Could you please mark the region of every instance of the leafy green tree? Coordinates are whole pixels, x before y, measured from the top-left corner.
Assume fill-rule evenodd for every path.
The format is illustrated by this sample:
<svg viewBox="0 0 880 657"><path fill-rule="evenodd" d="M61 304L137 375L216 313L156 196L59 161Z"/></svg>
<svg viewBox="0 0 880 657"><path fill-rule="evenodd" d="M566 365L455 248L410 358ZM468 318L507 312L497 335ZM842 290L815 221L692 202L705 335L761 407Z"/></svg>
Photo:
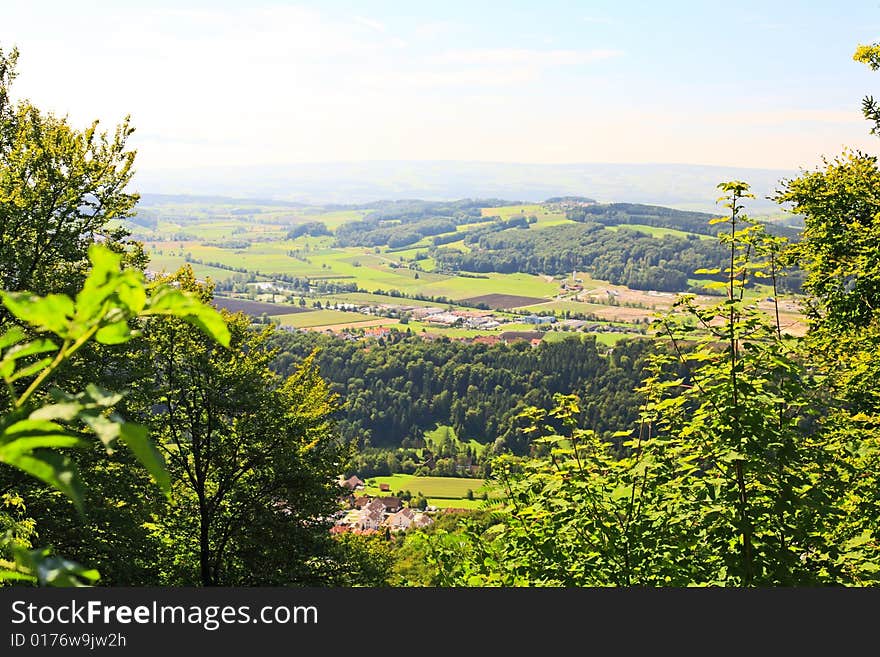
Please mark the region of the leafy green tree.
<svg viewBox="0 0 880 657"><path fill-rule="evenodd" d="M99 132L97 121L82 131L72 127L67 120L42 111L27 101L13 102L10 95L18 54L15 48L7 53L0 49L0 289L12 291L27 290L37 293L64 292L72 295L79 287L89 266L86 250L98 238L115 251L127 251L126 259L143 267L146 259L141 249L126 240L128 232L109 223L132 215L137 196L125 191L133 172L134 151L127 149L126 141L134 131L127 118L110 134Z"/></svg>
<svg viewBox="0 0 880 657"><path fill-rule="evenodd" d="M854 583L875 584L880 578L880 537L875 520L880 512L880 438L880 284L880 174L876 156L848 151L814 170L785 182L776 199L804 218L804 234L793 255L808 273L803 286L812 295L806 310L811 322L805 345L815 372L823 380L822 399L826 401L821 426L838 441L843 459L835 473L847 486L837 502L841 520L835 529L835 542L843 547L836 556L837 564ZM880 45L860 46L853 57L877 70L880 63ZM866 118L874 124L871 133L878 134L880 115L872 97L867 97L862 105Z"/></svg>
<svg viewBox="0 0 880 657"><path fill-rule="evenodd" d="M17 320L30 326L39 336L31 340L23 329L15 325L0 336L0 372L8 393L9 403L0 421L0 462L38 479L70 499L82 519L84 492L78 467L66 450L86 447L88 436L96 436L108 454L124 444L147 470L160 489L167 492L171 483L160 454L148 439L146 427L123 420L114 410L123 396L90 384L78 393L69 393L57 387L46 389L60 367L91 340L108 345L126 343L137 334L131 324L140 318L160 315L177 317L199 327L213 340L228 346L230 334L218 313L191 295L169 286L155 287L149 295L140 271L121 268L122 257L103 247L94 245L88 250L92 268L75 299L63 294L40 296L24 291L0 293L4 306ZM48 548L29 549L29 536L9 530L0 541L4 559L0 560L0 579L68 586L97 581L100 573L53 554ZM4 510L0 516L6 526L15 520ZM15 506L16 499L6 495L6 507Z"/></svg>
<svg viewBox="0 0 880 657"><path fill-rule="evenodd" d="M334 433L329 415L335 410L334 397L317 374L312 358L308 358L289 376L282 379L268 367L275 354L266 344L274 329L253 332L246 316L226 314L232 350L221 349L181 322L154 322L145 328L144 356L154 364L150 384L132 399L131 411L152 427L168 462L172 480L171 506L160 510L151 524L169 567L163 576L168 584L232 585L287 584L315 580L310 561L328 550L329 524L315 520L337 509L335 475L349 452ZM197 283L191 270L184 268L175 278L176 284L208 301L212 290Z"/></svg>

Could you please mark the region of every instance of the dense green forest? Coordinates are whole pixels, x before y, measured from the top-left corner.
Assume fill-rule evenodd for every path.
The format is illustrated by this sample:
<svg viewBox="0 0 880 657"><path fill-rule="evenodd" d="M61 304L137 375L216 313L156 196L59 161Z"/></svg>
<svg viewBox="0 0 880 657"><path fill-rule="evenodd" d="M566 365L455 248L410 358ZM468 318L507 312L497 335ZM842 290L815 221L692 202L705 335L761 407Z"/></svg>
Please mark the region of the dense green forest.
<svg viewBox="0 0 880 657"><path fill-rule="evenodd" d="M519 429L518 415L526 406L551 407L555 393L576 391L589 401L582 410L580 421L604 435L635 421L639 405L633 391L644 374L645 356L653 347L649 340L622 341L608 354L597 346L594 336L573 335L560 342L543 343L535 348L525 341L490 346L442 339L431 341L398 333L374 347L365 348L363 343L312 333L278 333L272 340L279 353L274 366L283 376L293 371L302 358L318 348L315 362L321 374L344 402L337 423L344 439L372 447L422 447L422 433L438 424L451 425L459 437L493 445L490 455L508 451L521 455L528 452L528 438Z"/></svg>

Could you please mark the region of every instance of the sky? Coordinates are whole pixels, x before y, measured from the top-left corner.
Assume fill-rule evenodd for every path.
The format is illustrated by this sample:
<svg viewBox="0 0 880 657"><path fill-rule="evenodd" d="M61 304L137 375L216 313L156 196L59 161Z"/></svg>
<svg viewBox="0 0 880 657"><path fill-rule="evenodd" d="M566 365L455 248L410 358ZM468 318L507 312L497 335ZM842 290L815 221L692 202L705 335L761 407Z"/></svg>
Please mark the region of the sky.
<svg viewBox="0 0 880 657"><path fill-rule="evenodd" d="M0 49L20 48L20 60L13 94L84 126L94 118L110 129L125 115L132 115L140 171L207 166L386 160L431 160L545 163L603 162L630 163L679 163L789 169L812 166L848 147L872 151L877 144L860 112L861 98L880 88L880 75L851 60L856 44L873 42L880 34L880 2L771 2L497 1L392 2L382 1L261 2L134 0L108 2L0 0Z"/></svg>

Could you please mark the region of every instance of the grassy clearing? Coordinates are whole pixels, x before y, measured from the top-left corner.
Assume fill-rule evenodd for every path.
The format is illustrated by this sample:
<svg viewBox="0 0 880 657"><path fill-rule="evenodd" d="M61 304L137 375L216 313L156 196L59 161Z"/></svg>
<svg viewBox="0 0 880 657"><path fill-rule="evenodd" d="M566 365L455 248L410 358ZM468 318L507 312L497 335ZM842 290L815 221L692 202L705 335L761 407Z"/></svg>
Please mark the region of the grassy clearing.
<svg viewBox="0 0 880 657"><path fill-rule="evenodd" d="M464 500L469 489L476 495L482 492L485 483L484 479L472 478L420 476L402 474L395 474L390 476L373 477L366 480L367 485L364 492L370 495L387 495L387 492L380 491L379 484L387 483L392 494L399 491L410 491L414 496L421 493L430 500L436 499L457 500Z"/></svg>
<svg viewBox="0 0 880 657"><path fill-rule="evenodd" d="M426 284L421 287L422 293L434 296L444 296L454 299L461 299L479 296L487 294L501 293L528 297L547 298L551 297L558 292L558 284L554 281L548 282L544 277L522 273L512 274L488 273L477 278L459 276L453 277L446 277L440 281Z"/></svg>
<svg viewBox="0 0 880 657"><path fill-rule="evenodd" d="M702 240L712 240L717 238L706 235L688 232L680 230L653 226L641 224L622 224L614 226L605 226L606 229L614 231L621 229L633 229L650 235L655 237L672 236L684 238L695 237Z"/></svg>
<svg viewBox="0 0 880 657"><path fill-rule="evenodd" d="M424 437L428 447L435 450L445 441L449 441L459 447L467 447L473 450L478 456L484 452L489 446L472 439L465 442L458 438L453 427L446 425L439 425L433 429L424 432Z"/></svg>

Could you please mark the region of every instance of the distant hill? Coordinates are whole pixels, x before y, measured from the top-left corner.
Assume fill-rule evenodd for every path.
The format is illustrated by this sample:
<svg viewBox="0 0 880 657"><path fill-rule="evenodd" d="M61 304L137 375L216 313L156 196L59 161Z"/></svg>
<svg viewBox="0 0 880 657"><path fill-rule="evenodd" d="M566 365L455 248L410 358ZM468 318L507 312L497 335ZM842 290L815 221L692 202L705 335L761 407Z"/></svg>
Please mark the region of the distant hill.
<svg viewBox="0 0 880 657"><path fill-rule="evenodd" d="M553 164L434 161L378 161L299 164L252 167L208 167L180 170L148 170L139 172L134 179L134 189L149 193L224 196L317 204L346 204L398 199L444 200L466 198L506 198L534 202L556 197L586 197L602 203L621 202L655 204L686 210L716 212L717 183L736 178L748 182L757 198L748 207L754 213L778 212L779 208L765 198L777 189L781 179L797 175L794 171L680 164L605 164L599 163Z"/></svg>

